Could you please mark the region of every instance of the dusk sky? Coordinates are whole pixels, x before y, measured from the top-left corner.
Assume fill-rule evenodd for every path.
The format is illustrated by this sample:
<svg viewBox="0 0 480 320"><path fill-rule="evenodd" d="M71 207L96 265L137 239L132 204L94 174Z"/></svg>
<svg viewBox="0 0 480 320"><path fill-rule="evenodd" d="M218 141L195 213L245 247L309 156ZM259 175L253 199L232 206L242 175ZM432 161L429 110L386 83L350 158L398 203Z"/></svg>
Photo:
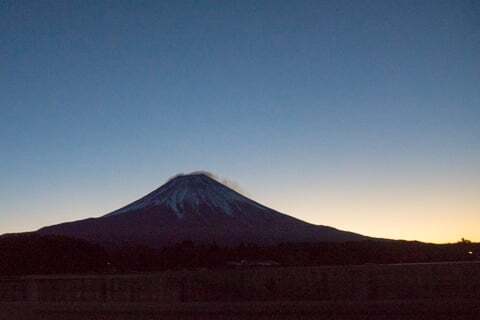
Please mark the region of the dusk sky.
<svg viewBox="0 0 480 320"><path fill-rule="evenodd" d="M480 242L480 1L66 1L33 1L1 0L0 9L0 233L25 231L56 223L106 214L148 193L176 174L206 169L239 185L247 197L306 221L379 237L437 242L457 242L461 237Z"/></svg>

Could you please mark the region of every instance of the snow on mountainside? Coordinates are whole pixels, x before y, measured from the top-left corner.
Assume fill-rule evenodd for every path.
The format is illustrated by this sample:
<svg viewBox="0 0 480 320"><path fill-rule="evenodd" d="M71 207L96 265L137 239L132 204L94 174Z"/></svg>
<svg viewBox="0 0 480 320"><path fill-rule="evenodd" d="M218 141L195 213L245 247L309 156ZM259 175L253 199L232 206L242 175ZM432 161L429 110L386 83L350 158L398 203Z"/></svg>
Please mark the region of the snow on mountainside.
<svg viewBox="0 0 480 320"><path fill-rule="evenodd" d="M120 209L106 215L107 216L115 215L138 210L151 207L165 206L171 209L175 213L178 218L182 219L186 210L200 211L200 203L208 206L230 216L236 211L240 210L240 204L246 204L256 206L261 209L268 209L230 189L204 173L196 173L188 175L178 175L159 188L142 198Z"/></svg>
<svg viewBox="0 0 480 320"><path fill-rule="evenodd" d="M176 176L154 191L124 207L98 218L92 218L45 227L39 230L39 234L55 234L69 236L107 244L117 244L134 243L157 247L174 244L186 240L203 243L215 242L219 244L228 245L243 243L274 244L282 242L352 241L368 239L362 235L338 230L330 227L313 225L268 208L244 196L214 179L207 174L197 173Z"/></svg>

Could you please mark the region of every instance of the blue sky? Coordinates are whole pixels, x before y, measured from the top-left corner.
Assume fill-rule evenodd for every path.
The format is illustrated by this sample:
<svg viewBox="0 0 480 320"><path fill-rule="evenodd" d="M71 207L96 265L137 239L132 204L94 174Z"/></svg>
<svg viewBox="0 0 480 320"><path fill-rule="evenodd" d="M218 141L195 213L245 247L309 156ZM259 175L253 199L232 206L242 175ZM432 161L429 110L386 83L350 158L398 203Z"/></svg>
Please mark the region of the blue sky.
<svg viewBox="0 0 480 320"><path fill-rule="evenodd" d="M480 5L473 1L47 1L1 1L0 6L0 233L35 229L44 225L107 213L131 201L163 183L172 174L206 169L238 183L248 195L274 208L313 223L330 225L375 236L444 242L466 237L480 242Z"/></svg>

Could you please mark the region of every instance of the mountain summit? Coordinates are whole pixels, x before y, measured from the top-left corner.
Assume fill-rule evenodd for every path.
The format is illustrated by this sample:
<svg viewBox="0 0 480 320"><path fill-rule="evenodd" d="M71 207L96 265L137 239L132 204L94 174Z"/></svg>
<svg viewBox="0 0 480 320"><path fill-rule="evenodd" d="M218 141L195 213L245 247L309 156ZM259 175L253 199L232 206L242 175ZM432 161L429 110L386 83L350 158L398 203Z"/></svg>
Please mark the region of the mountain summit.
<svg viewBox="0 0 480 320"><path fill-rule="evenodd" d="M206 173L197 172L186 175L178 175L154 191L124 207L100 217L59 224L40 229L37 233L63 235L113 245L129 243L142 244L154 247L170 245L186 240L201 243L210 243L215 242L222 245L233 245L241 243L254 243L265 245L284 242L352 241L368 239L362 235L338 230L330 227L313 225L281 213L260 204L244 196L216 180Z"/></svg>
<svg viewBox="0 0 480 320"><path fill-rule="evenodd" d="M204 220L216 215L241 216L255 208L256 210L260 209L267 210L269 209L245 197L224 185L218 182L207 173L202 172L185 175L177 175L159 188L142 198L118 210L106 215L107 216L136 212L143 209L154 208L159 214L174 213L178 219L199 219ZM207 211L211 211L207 216Z"/></svg>

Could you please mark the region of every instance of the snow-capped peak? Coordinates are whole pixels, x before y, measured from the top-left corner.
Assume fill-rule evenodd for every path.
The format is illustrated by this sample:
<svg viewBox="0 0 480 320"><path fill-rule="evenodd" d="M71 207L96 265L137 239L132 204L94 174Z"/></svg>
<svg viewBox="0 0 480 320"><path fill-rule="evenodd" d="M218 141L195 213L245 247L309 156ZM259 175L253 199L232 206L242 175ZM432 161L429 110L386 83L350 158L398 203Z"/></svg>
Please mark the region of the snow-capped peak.
<svg viewBox="0 0 480 320"><path fill-rule="evenodd" d="M263 206L245 197L217 181L208 174L200 172L184 175L177 175L159 188L142 198L120 209L106 215L109 216L135 211L146 208L157 207L162 207L167 208L174 212L179 219L182 219L187 211L192 212L199 213L200 206L207 206L216 212L222 213L229 216L233 216L236 212L241 211L241 206L246 205L252 205L261 209L266 209Z"/></svg>

